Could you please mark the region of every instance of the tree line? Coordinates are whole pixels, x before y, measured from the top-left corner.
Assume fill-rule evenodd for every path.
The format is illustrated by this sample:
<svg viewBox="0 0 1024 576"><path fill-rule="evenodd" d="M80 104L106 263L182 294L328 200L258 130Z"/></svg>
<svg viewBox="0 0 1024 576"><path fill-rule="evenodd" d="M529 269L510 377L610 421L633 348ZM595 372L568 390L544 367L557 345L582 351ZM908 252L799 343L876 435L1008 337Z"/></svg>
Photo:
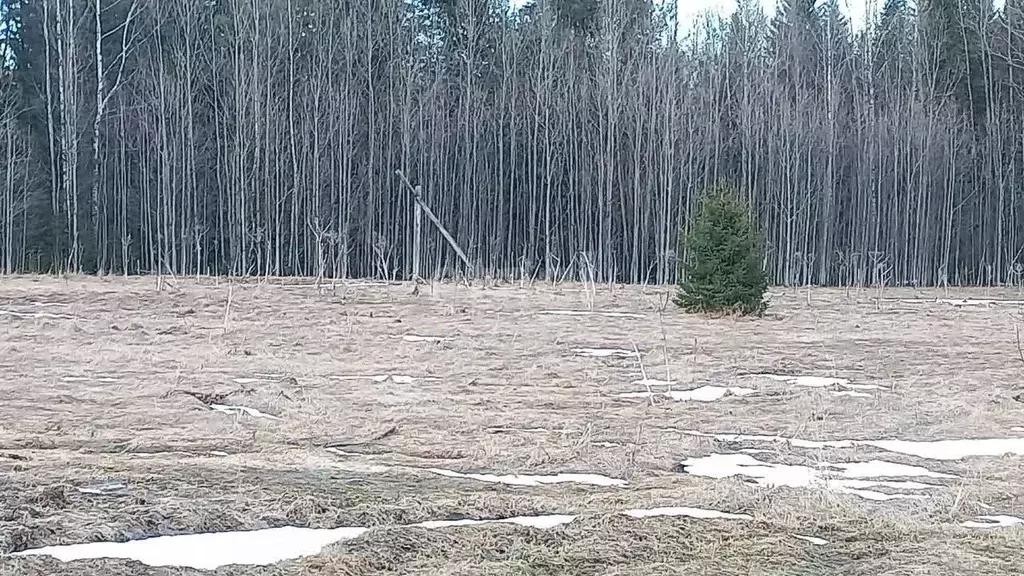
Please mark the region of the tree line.
<svg viewBox="0 0 1024 576"><path fill-rule="evenodd" d="M768 14L757 0L742 0L730 19L709 15L693 25L680 26L672 3L649 0L536 0L517 10L498 0L0 0L3 63L0 92L0 271L409 277L412 259L412 196L396 172L406 175L471 259L474 269L467 272L435 229L425 228L423 266L426 273L670 283L677 277L680 234L690 227L703 191L726 182L750 205L764 238L765 267L772 282L788 284L1020 284L1024 278L1024 1L1008 0L998 8L989 0L884 0L877 15L854 29L835 0L783 0Z"/></svg>

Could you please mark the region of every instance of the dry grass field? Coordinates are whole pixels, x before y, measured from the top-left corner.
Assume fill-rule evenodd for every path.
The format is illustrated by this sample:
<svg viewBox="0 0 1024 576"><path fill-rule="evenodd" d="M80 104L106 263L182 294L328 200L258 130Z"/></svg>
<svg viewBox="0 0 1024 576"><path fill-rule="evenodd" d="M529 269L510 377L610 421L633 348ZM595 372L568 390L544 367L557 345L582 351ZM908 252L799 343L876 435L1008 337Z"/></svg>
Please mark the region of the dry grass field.
<svg viewBox="0 0 1024 576"><path fill-rule="evenodd" d="M321 553L264 566L232 565L217 569L222 575L648 574L814 576L992 575L1024 573L1024 525L981 529L962 526L982 515L1024 516L1024 455L996 453L939 459L863 442L822 446L754 438L715 438L694 433L766 435L813 441L933 440L995 438L1024 440L1024 370L1014 331L1024 324L1024 307L1016 302L956 302L945 299L1021 300L1017 291L773 289L769 314L760 320L687 316L666 304L667 287L598 286L593 293L578 285L420 286L354 282L317 288L308 280L235 281L181 278L159 288L157 278L5 277L0 286L0 575L210 574L190 567L155 567L120 558L61 562L47 555L9 556L36 547L167 535L291 526L318 528L368 527L363 535L327 545ZM864 484L754 481L763 471L821 476L873 460L907 465L930 475L853 476ZM500 475L591 474L624 481L610 487L576 482L510 486L431 470ZM549 514L576 515L572 521L545 529L504 523L436 528L406 526L431 520L490 519ZM694 464L713 454L759 461L745 476L699 474ZM631 517L623 511L682 506L724 511L744 518ZM735 389L719 398L684 399L664 395L707 386ZM833 377L847 382L792 381L752 374ZM121 485L108 492L95 487L104 482Z"/></svg>

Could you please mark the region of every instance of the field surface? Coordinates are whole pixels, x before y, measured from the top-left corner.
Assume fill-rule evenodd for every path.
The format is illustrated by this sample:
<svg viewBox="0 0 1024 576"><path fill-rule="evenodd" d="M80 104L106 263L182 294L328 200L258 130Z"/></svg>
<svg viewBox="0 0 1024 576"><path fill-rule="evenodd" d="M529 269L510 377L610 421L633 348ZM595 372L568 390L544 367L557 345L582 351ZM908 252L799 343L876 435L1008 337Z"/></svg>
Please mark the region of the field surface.
<svg viewBox="0 0 1024 576"><path fill-rule="evenodd" d="M212 279L6 277L0 285L0 575L207 575L198 545L176 554L171 568L112 558L63 562L48 555L9 555L44 546L131 540L157 536L284 527L368 529L331 536L300 557L262 565L230 564L215 569L224 575L629 574L864 576L1024 574L1024 395L1024 365L1015 334L1024 321L1017 291L773 289L768 316L758 320L683 315L667 299L667 287L492 286L384 284L352 281L331 286L293 279L243 283ZM554 518L470 525L435 525L432 521L550 516ZM285 538L274 536L256 547L268 554Z"/></svg>

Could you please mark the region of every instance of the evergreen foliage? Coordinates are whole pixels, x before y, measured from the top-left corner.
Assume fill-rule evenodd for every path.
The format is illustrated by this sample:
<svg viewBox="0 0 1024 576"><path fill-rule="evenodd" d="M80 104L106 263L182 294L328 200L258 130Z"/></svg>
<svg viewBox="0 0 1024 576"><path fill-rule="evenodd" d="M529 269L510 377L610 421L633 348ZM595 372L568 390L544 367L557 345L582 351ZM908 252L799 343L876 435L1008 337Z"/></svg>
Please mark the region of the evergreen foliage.
<svg viewBox="0 0 1024 576"><path fill-rule="evenodd" d="M688 312L737 312L744 315L761 315L765 309L764 295L767 289L767 279L761 263L760 241L746 205L740 201L725 187L717 186L705 199L692 230L685 238L687 257L682 267L679 288L675 303Z"/></svg>

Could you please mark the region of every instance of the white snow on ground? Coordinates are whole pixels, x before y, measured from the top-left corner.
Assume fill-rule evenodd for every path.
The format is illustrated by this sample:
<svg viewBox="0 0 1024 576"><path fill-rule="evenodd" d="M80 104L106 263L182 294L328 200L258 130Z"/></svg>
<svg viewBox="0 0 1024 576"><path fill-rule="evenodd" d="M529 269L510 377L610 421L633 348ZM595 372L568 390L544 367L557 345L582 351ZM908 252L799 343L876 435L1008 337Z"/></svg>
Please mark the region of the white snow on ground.
<svg viewBox="0 0 1024 576"><path fill-rule="evenodd" d="M405 335L401 337L404 341L411 342L443 342L448 340L450 338L438 336Z"/></svg>
<svg viewBox="0 0 1024 576"><path fill-rule="evenodd" d="M603 311L560 310L542 310L537 314L546 315L577 316L598 316L614 318L631 318L640 319L645 317L640 314L619 312Z"/></svg>
<svg viewBox="0 0 1024 576"><path fill-rule="evenodd" d="M282 418L269 414L263 412L256 409L243 406L226 405L216 404L211 404L210 408L215 411L236 415L244 414L254 417L260 417L275 420L282 420Z"/></svg>
<svg viewBox="0 0 1024 576"><path fill-rule="evenodd" d="M611 478L595 474L575 474L569 473L543 476L539 475L504 475L500 476L489 474L466 474L442 469L430 468L426 470L446 477L470 479L486 482L523 486L538 486L546 484L567 483L577 483L601 486L624 486L628 483L624 480Z"/></svg>
<svg viewBox="0 0 1024 576"><path fill-rule="evenodd" d="M881 440L855 440L813 441L764 435L710 434L693 431L682 431L687 435L712 438L724 441L743 441L784 443L801 448L850 448L856 446L869 446L892 452L915 456L926 459L943 460L956 460L974 456L1024 455L1024 438L1000 438L923 441Z"/></svg>
<svg viewBox="0 0 1024 576"><path fill-rule="evenodd" d="M477 520L471 519L453 520L429 521L408 525L412 527L437 528L460 526L500 523L510 523L533 528L546 529L571 522L577 517L574 515L548 515L546 516L536 516L514 517L505 519L487 520Z"/></svg>
<svg viewBox="0 0 1024 576"><path fill-rule="evenodd" d="M982 529L991 528L1000 528L1011 527L1017 525L1024 525L1024 519L1011 516L999 515L993 516L979 516L977 521L968 521L961 524L963 527Z"/></svg>
<svg viewBox="0 0 1024 576"><path fill-rule="evenodd" d="M590 348L581 348L577 349L572 349L574 353L581 356L600 357L609 357L634 358L638 355L632 350L614 349Z"/></svg>
<svg viewBox="0 0 1024 576"><path fill-rule="evenodd" d="M766 379L801 387L816 388L838 388L838 390L830 390L830 393L836 396L871 398L872 396L864 391L871 390L882 390L882 386L871 384L852 384L848 378L812 376L795 376L761 373L744 375L748 378L755 378Z"/></svg>
<svg viewBox="0 0 1024 576"><path fill-rule="evenodd" d="M159 537L125 542L104 542L46 547L15 553L15 555L48 555L65 562L76 560L103 558L119 558L135 560L150 566L168 566L187 567L202 570L213 570L229 564L268 565L285 560L318 554L325 546L343 540L354 538L364 533L367 528L351 527L325 530L293 527L283 527L262 530L195 534Z"/></svg>
<svg viewBox="0 0 1024 576"><path fill-rule="evenodd" d="M1024 455L1024 438L989 438L985 439L970 439L927 441L882 440L857 442L857 444L867 445L889 451L915 456L922 458L940 460L956 460L974 456L1000 456L1008 454L1019 455Z"/></svg>
<svg viewBox="0 0 1024 576"><path fill-rule="evenodd" d="M856 495L869 500L922 499L924 495L907 493L906 491L921 491L939 487L935 485L908 481L888 481L863 478L922 476L936 477L934 473L926 469L876 461L862 465L854 464L843 464L825 465L825 467L842 469L841 473L835 474L819 468L797 465L774 464L763 462L747 454L712 454L706 457L688 459L682 463L685 473L719 479L736 476L750 478L759 485L767 487L785 486L800 488L822 488L836 492ZM889 494L869 489L878 487L904 491L899 493Z"/></svg>
<svg viewBox="0 0 1024 576"><path fill-rule="evenodd" d="M699 388L690 390L658 392L630 392L617 394L617 397L624 398L639 398L664 397L678 401L692 401L709 402L718 400L730 395L737 396L743 396L757 392L753 389L738 387L732 387L726 388L714 386L704 386Z"/></svg>
<svg viewBox="0 0 1024 576"><path fill-rule="evenodd" d="M383 374L379 375L354 375L342 376L338 375L328 377L334 380L341 380L345 381L356 380L369 380L378 383L390 381L397 384L411 384L420 379L429 379L427 378L418 378L406 375L390 374Z"/></svg>
<svg viewBox="0 0 1024 576"><path fill-rule="evenodd" d="M345 527L333 529L315 529L292 527L284 527L259 530L167 536L124 542L101 542L60 546L51 546L16 552L14 556L47 555L64 562L86 559L111 558L135 560L150 566L169 566L213 570L229 565L269 565L286 560L319 554L326 545L359 537L369 529L361 527ZM402 526L429 529L499 523L509 523L539 529L548 529L574 521L576 515L544 515L485 520L472 519L429 521ZM635 518L662 516L685 516L704 519L715 518L749 520L751 516L694 508L678 507L647 510L629 510L622 513Z"/></svg>
<svg viewBox="0 0 1024 576"><path fill-rule="evenodd" d="M752 374L748 377L763 378L783 382L797 386L819 388L833 386L841 386L849 384L849 380L845 378L810 376L792 376L769 374Z"/></svg>
<svg viewBox="0 0 1024 576"><path fill-rule="evenodd" d="M827 540L815 537L802 535L793 535L793 537L816 545L827 545L828 541Z"/></svg>
<svg viewBox="0 0 1024 576"><path fill-rule="evenodd" d="M639 387L640 386L671 386L676 384L678 382L667 380L663 380L652 378L648 378L631 382L631 385Z"/></svg>
<svg viewBox="0 0 1024 576"><path fill-rule="evenodd" d="M643 518L665 516L683 516L701 519L721 519L752 520L751 516L743 514L734 514L714 510L686 507L661 507L663 508L645 509L636 509L624 511L624 514L634 518Z"/></svg>

